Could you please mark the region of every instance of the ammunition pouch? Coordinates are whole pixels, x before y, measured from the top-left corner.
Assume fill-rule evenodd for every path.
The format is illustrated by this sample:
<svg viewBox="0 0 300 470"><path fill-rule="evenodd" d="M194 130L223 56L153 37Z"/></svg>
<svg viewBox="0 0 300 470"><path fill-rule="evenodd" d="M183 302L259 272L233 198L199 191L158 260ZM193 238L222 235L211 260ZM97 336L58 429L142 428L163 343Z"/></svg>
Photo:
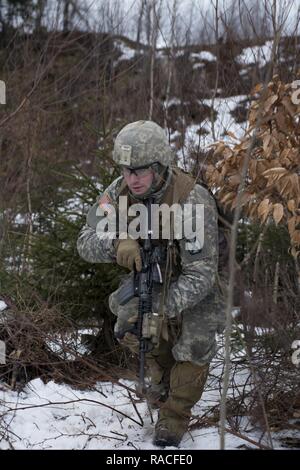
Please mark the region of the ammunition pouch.
<svg viewBox="0 0 300 470"><path fill-rule="evenodd" d="M148 313L150 314L145 314L143 318L143 326L142 330L143 338L148 339L151 341L155 348L159 343L162 328L162 324L163 320L162 316L157 313Z"/></svg>
<svg viewBox="0 0 300 470"><path fill-rule="evenodd" d="M157 313L148 313L143 316L142 337L152 343L153 347L158 346L162 328L162 321L163 323L162 317ZM133 325L127 328L120 331L115 332L115 338L121 341L128 332L136 336L138 336L137 322L133 324Z"/></svg>

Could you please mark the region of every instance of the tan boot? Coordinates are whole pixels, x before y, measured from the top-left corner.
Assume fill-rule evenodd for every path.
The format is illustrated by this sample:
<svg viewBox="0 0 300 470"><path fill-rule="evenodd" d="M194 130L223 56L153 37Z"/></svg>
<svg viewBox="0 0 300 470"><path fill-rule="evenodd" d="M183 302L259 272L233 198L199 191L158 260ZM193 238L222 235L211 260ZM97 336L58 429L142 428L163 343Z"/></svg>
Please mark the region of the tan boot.
<svg viewBox="0 0 300 470"><path fill-rule="evenodd" d="M203 366L196 365L189 362L178 362L172 367L170 378L170 388L168 400L161 406L159 413L159 418L155 427L155 434L153 444L159 446L178 446L184 434L187 430L191 414L191 409L200 399L207 379L209 366L207 364Z"/></svg>

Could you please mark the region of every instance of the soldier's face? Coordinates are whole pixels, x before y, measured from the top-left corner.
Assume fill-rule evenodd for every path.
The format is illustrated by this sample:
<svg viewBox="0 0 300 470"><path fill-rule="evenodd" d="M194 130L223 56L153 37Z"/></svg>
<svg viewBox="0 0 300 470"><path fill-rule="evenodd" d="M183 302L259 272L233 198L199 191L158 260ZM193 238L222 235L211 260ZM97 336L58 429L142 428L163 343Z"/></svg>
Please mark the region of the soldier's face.
<svg viewBox="0 0 300 470"><path fill-rule="evenodd" d="M147 192L150 188L152 184L154 177L154 172L152 168L148 168L141 170L131 170L123 167L123 172L124 178L129 188L132 193L138 195L142 195Z"/></svg>

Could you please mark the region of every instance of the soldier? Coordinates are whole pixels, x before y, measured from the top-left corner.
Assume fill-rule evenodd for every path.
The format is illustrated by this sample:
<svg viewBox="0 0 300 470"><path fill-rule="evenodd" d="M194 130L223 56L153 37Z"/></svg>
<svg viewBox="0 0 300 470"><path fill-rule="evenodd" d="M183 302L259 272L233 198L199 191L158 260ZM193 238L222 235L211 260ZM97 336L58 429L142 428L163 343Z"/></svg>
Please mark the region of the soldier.
<svg viewBox="0 0 300 470"><path fill-rule="evenodd" d="M77 244L79 255L89 262L116 263L131 270L141 270L140 240L128 236L124 239L114 238L107 232L97 233L97 208L118 207L119 196L127 196L128 206L137 203L142 203L150 197L158 204L200 204L204 204L204 245L199 245L199 239L174 239L172 232L169 240L160 239L156 241L161 251L161 268L163 276L163 285L155 285L153 310L163 316L163 326L158 330L154 349L147 354L147 366L150 382L147 398L153 403L159 403L159 411L153 443L158 446L178 446L188 427L192 408L200 399L207 379L209 364L216 351L215 332L221 332L224 325L224 310L217 279L218 265L218 237L217 210L214 199L205 188L195 182L190 175L171 165L172 152L163 129L152 121L138 121L125 126L116 137L113 154L114 161L120 165L122 173L104 192L88 213L86 224L80 232ZM110 310L116 315L115 332L121 343L129 347L133 352L137 352L137 337L129 331L137 319L138 298L133 298L123 306L119 304L118 295L120 288L109 296Z"/></svg>

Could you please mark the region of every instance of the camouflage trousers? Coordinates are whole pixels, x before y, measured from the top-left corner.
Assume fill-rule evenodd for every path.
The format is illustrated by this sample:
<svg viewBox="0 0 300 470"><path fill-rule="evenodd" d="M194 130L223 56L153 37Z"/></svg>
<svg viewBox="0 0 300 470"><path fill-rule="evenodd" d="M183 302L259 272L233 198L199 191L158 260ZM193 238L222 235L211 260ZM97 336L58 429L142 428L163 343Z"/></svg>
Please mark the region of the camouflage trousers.
<svg viewBox="0 0 300 470"><path fill-rule="evenodd" d="M225 322L225 313L224 302L223 304L214 292L208 295L204 300L192 308L183 311L180 318L172 318L168 319L168 312L165 312L165 316L168 322L168 329L175 334L170 334L169 343L171 339L171 349L174 360L179 362L184 361L190 362L201 366L210 362L216 353L216 333L220 333L223 331ZM109 306L113 314L117 316L117 320L115 324L115 333L124 332L133 326L128 320L138 313L138 298L134 297L127 304L122 306L118 304L117 297L118 289L109 296ZM158 304L157 300L159 296L154 296L154 311L158 311Z"/></svg>

